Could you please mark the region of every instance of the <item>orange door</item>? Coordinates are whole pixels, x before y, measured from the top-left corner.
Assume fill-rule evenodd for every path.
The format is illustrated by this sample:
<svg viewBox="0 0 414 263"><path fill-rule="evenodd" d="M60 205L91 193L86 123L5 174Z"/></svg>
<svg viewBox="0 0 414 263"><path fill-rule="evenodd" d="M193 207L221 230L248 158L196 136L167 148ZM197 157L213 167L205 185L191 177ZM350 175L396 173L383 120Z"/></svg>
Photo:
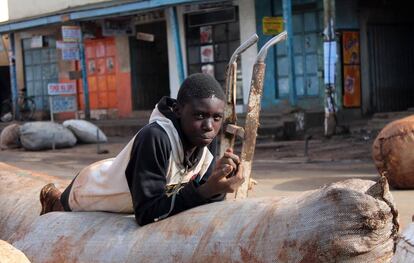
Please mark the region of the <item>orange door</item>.
<svg viewBox="0 0 414 263"><path fill-rule="evenodd" d="M105 38L103 39L99 39L85 40L85 53L89 93L90 109L112 109L118 107L116 88L116 60L115 43L114 38ZM83 91L81 85L77 85L80 87L78 100L81 109L84 109L83 96Z"/></svg>

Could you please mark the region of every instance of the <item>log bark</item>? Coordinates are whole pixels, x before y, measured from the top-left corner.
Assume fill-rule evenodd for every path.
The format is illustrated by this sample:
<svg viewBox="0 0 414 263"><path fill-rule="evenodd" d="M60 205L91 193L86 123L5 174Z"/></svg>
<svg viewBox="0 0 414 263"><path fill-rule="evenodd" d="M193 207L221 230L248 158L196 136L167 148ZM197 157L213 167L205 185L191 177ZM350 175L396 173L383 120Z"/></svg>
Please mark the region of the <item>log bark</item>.
<svg viewBox="0 0 414 263"><path fill-rule="evenodd" d="M301 193L296 196L284 198L253 198L241 200L232 200L201 206L149 225L138 227L132 215L95 212L55 212L37 217L39 210L38 192L45 182L57 181L57 179L15 170L0 164L0 239L6 240L25 253L31 262L389 262L393 254L394 240L398 231L397 213L385 179L377 183L366 180L349 180L326 186L320 189Z"/></svg>
<svg viewBox="0 0 414 263"><path fill-rule="evenodd" d="M396 248L395 254L392 259L392 263L410 263L414 262L414 223L411 223L404 231L400 236Z"/></svg>

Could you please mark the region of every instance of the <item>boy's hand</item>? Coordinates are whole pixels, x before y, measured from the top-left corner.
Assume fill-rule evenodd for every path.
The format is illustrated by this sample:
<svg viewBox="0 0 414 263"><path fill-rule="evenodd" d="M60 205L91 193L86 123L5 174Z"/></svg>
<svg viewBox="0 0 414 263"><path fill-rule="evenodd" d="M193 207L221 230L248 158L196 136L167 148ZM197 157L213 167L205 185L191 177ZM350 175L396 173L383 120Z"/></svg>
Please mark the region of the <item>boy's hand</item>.
<svg viewBox="0 0 414 263"><path fill-rule="evenodd" d="M204 198L209 198L217 194L232 193L244 182L243 171L242 165L240 163L240 159L229 147L222 158L218 160L212 174L204 184L199 187L199 192ZM228 177L234 171L236 172L234 176Z"/></svg>

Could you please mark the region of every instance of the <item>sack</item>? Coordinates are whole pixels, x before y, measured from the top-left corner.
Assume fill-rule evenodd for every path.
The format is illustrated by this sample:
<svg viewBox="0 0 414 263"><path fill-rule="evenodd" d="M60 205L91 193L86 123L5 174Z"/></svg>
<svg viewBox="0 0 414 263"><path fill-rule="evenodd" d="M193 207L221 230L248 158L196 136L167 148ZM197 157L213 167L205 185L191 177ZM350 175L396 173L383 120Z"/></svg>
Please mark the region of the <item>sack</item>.
<svg viewBox="0 0 414 263"><path fill-rule="evenodd" d="M83 120L77 120L73 119L71 120L67 120L63 122L63 125L72 131L80 142L87 143L107 142L107 138L106 136L97 126L90 122ZM98 141L97 135L98 134L99 139Z"/></svg>
<svg viewBox="0 0 414 263"><path fill-rule="evenodd" d="M11 263L15 262L16 263L30 263L30 262L27 258L22 252L11 245L5 241L1 240L0 241L0 262L5 263L7 262Z"/></svg>
<svg viewBox="0 0 414 263"><path fill-rule="evenodd" d="M379 173L387 177L387 178L391 187L402 189L414 189L414 115L402 119L391 122L383 128L373 143L372 152L372 157Z"/></svg>
<svg viewBox="0 0 414 263"><path fill-rule="evenodd" d="M75 145L77 140L71 131L60 124L52 122L28 122L20 127L20 137L21 143L24 148L28 150L39 150L57 148L71 147Z"/></svg>
<svg viewBox="0 0 414 263"><path fill-rule="evenodd" d="M3 150L8 149L17 148L21 146L19 136L20 138L20 125L16 124L10 124L3 129L0 135L0 149Z"/></svg>
<svg viewBox="0 0 414 263"><path fill-rule="evenodd" d="M395 263L410 263L414 262L414 223L411 223L404 231L400 236L396 248L395 254L393 257L392 262Z"/></svg>
<svg viewBox="0 0 414 263"><path fill-rule="evenodd" d="M40 205L33 193L45 184L34 175L23 177L6 171L3 177L0 169L0 179L9 187L2 189L8 198L0 201L0 233L7 237L12 234L13 245L20 249L34 262L55 262L62 258L67 262L270 262L389 262L393 255L394 241L398 231L397 213L385 179L377 183L367 180L354 179L336 183L314 190L287 197L248 198L243 200L232 200L202 205L143 227L138 227L133 216L124 214L95 212L50 213L40 217L35 215Z"/></svg>

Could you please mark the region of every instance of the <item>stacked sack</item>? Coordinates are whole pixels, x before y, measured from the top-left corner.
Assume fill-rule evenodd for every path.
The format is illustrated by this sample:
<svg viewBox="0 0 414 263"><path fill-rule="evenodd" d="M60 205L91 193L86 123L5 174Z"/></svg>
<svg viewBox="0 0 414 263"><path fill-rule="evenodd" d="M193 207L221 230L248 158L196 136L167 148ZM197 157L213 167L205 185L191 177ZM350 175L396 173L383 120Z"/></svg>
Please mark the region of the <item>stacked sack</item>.
<svg viewBox="0 0 414 263"><path fill-rule="evenodd" d="M372 149L372 156L379 173L387 178L391 187L399 189L414 189L414 115L391 122L383 128L375 140Z"/></svg>
<svg viewBox="0 0 414 263"><path fill-rule="evenodd" d="M59 148L72 147L78 142L83 143L96 143L107 142L107 137L96 125L84 120L76 120L74 119L63 122L63 125L53 122L47 122L43 121L37 122L28 122L22 125L12 124L3 129L0 135L0 147L3 151L5 149L16 148L22 146L27 150L42 150Z"/></svg>

